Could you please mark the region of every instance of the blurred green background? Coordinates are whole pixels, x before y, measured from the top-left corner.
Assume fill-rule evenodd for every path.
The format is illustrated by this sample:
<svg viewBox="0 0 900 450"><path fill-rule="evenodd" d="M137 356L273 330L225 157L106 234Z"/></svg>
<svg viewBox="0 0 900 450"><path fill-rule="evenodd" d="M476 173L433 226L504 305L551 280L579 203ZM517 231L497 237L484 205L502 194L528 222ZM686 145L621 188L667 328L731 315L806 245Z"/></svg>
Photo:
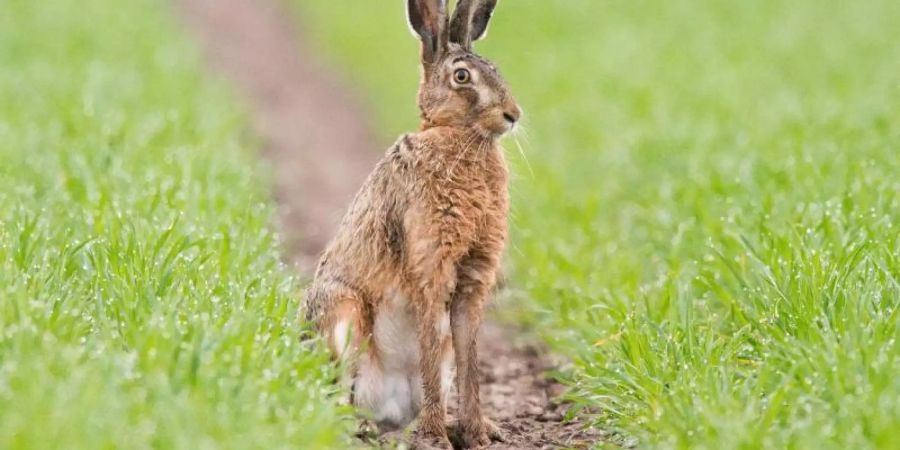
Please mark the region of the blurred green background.
<svg viewBox="0 0 900 450"><path fill-rule="evenodd" d="M574 369L565 375L572 387L571 398L596 412L597 425L621 432L618 443L637 437L643 448L896 448L895 430L900 424L900 349L897 339L900 267L900 108L900 3L893 1L683 1L501 0L487 38L476 45L478 52L496 62L526 112L525 130L505 142L514 170L512 236L508 257L513 288L503 313L535 326L556 349L574 359ZM387 2L321 2L297 1L323 52L348 71L383 126L385 142L416 125L417 44L406 28L401 8Z"/></svg>

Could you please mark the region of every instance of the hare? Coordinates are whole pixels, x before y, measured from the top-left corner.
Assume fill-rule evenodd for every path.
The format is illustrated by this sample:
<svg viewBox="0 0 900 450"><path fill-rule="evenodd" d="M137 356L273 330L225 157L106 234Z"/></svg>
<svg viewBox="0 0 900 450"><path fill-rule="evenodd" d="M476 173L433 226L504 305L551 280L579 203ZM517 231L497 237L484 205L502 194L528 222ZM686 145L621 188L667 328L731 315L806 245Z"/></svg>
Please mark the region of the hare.
<svg viewBox="0 0 900 450"><path fill-rule="evenodd" d="M459 423L463 442L470 447L484 446L500 436L497 427L484 417L480 408L476 340L486 302L495 284L507 233L508 171L498 138L513 129L522 113L493 64L472 52L472 42L484 36L497 0L459 0L451 21L445 0L407 0L408 25L421 41L422 76L418 94L421 124L418 132L403 135L390 147L353 200L334 237L321 256L304 301L304 312L338 358L353 357L344 380L350 384L351 402L370 414L381 431L402 428L418 417L418 432L442 447L450 448L446 428L446 404L455 371L459 402Z"/></svg>

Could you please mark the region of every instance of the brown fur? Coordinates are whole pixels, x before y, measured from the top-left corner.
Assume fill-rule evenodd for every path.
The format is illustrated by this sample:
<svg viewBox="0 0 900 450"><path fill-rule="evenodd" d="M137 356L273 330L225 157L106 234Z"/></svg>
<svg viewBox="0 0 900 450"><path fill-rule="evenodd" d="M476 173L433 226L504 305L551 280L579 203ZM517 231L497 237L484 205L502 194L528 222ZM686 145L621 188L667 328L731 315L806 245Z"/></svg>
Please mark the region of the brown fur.
<svg viewBox="0 0 900 450"><path fill-rule="evenodd" d="M335 236L323 254L304 302L307 319L313 322L337 355L345 355L347 349L338 348L342 338L335 335L340 323L349 324L349 348L362 349L369 363L377 369L393 342L379 343L375 331L380 314L397 314L392 298L406 299L415 324L419 355L418 368L423 392L418 431L434 438L441 446L449 447L445 428L446 400L441 384L441 362L453 352L455 359L460 421L464 443L473 447L487 444L497 429L482 416L479 400L476 338L488 297L495 284L507 233L507 167L497 137L510 130L521 113L493 65L471 52L470 43L435 42L432 37L449 35L445 4L436 0L409 0L411 23L423 42L423 75L418 97L422 120L420 131L402 136L387 152L356 195ZM452 76L459 69L467 69L472 76L468 83L458 84ZM450 335L440 333L442 320L449 316ZM465 30L466 24L453 24Z"/></svg>

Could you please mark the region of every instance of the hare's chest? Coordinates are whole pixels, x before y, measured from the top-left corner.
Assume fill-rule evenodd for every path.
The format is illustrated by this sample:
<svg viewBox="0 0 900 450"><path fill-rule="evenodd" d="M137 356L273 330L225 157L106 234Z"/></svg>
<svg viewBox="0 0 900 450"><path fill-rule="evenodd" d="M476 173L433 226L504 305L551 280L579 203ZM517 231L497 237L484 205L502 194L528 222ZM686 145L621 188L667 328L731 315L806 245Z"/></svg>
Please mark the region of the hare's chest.
<svg viewBox="0 0 900 450"><path fill-rule="evenodd" d="M442 200L441 211L450 218L468 222L481 223L488 215L492 214L493 205L497 202L498 193L492 191L491 187L484 178L477 178L473 177L459 182L455 188L447 191Z"/></svg>

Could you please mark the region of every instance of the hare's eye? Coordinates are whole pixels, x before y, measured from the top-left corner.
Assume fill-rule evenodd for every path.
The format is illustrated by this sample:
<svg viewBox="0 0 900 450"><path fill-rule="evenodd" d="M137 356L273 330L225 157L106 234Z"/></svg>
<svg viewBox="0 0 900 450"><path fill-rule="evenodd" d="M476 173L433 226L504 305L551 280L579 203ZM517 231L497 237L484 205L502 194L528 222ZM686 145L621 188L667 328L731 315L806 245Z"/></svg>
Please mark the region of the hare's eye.
<svg viewBox="0 0 900 450"><path fill-rule="evenodd" d="M456 69L453 74L453 78L456 83L463 84L470 82L470 72L465 69Z"/></svg>

